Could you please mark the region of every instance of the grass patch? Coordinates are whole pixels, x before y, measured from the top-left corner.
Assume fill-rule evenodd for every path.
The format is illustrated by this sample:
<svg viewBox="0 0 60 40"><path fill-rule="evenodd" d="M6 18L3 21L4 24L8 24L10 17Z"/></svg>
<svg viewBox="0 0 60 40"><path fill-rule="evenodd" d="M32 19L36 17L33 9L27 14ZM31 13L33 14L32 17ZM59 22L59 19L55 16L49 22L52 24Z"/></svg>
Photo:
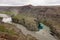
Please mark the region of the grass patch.
<svg viewBox="0 0 60 40"><path fill-rule="evenodd" d="M0 12L0 14L2 14L13 15L16 13L8 11L2 11L4 12Z"/></svg>
<svg viewBox="0 0 60 40"><path fill-rule="evenodd" d="M16 34L14 30L6 29L6 27L2 24L0 24L0 32L5 32L9 34L14 35Z"/></svg>

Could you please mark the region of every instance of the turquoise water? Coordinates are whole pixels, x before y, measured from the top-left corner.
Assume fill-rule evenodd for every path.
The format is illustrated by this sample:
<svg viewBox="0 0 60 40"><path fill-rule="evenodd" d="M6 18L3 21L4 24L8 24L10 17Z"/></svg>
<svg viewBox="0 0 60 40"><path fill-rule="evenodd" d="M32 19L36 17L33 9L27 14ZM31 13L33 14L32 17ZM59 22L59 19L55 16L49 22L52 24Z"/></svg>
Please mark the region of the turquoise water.
<svg viewBox="0 0 60 40"><path fill-rule="evenodd" d="M42 23L41 22L38 26L38 29L40 30L43 29L41 30L45 30L49 32L50 32L50 28Z"/></svg>
<svg viewBox="0 0 60 40"><path fill-rule="evenodd" d="M38 25L38 29L40 29L38 30L43 29L43 27L41 23Z"/></svg>

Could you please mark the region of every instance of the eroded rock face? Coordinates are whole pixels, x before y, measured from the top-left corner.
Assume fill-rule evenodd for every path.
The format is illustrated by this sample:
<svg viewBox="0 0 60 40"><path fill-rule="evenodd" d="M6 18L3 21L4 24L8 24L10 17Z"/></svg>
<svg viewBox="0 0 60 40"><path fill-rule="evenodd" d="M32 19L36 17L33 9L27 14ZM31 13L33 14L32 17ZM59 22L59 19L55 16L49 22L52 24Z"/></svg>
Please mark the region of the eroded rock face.
<svg viewBox="0 0 60 40"><path fill-rule="evenodd" d="M33 31L38 31L38 26L37 28L38 24L37 25L36 21L33 21L36 19L29 17L30 18L26 18L28 17L20 19L14 18L12 18L12 22L16 23L21 24L27 28L28 30Z"/></svg>

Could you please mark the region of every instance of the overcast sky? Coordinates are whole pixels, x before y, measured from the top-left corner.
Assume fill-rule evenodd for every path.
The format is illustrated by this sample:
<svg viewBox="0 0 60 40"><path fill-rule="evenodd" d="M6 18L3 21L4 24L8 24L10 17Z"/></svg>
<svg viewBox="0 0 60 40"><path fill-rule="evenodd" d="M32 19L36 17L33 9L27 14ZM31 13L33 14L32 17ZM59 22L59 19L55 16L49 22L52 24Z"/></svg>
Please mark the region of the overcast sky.
<svg viewBox="0 0 60 40"><path fill-rule="evenodd" d="M26 5L31 4L36 6L39 5L60 5L60 0L0 0L0 5Z"/></svg>

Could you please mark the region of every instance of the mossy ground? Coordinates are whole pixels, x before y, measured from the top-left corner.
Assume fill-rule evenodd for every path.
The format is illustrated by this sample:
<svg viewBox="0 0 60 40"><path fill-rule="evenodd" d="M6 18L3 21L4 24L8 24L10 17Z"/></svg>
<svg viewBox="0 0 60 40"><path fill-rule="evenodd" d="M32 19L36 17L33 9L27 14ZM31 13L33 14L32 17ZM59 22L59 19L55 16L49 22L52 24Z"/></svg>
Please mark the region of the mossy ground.
<svg viewBox="0 0 60 40"><path fill-rule="evenodd" d="M0 32L5 32L11 35L15 35L16 34L14 30L10 29L12 30L8 29L7 30L7 25L5 26L4 24L0 24ZM12 27L13 27L13 26L12 25Z"/></svg>

